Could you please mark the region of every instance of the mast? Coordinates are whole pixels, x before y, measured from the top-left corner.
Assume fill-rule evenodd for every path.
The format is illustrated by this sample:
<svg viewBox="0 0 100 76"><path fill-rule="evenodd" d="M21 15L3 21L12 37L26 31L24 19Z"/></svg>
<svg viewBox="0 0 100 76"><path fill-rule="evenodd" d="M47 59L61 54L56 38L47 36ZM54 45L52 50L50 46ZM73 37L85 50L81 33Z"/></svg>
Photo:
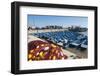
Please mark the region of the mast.
<svg viewBox="0 0 100 76"><path fill-rule="evenodd" d="M33 18L33 23L34 25L33 25L35 28L38 34L38 28L35 26L35 18Z"/></svg>

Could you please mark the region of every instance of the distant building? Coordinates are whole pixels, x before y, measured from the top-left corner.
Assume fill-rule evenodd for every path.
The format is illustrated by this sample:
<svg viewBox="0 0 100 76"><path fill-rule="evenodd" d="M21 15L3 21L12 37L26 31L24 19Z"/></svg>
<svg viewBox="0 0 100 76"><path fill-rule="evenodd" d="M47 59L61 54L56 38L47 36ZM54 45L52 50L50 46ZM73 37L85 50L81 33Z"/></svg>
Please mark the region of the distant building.
<svg viewBox="0 0 100 76"><path fill-rule="evenodd" d="M35 26L28 25L28 30L32 30L36 28Z"/></svg>
<svg viewBox="0 0 100 76"><path fill-rule="evenodd" d="M64 27L60 26L54 25L50 25L43 28L50 29L62 29Z"/></svg>
<svg viewBox="0 0 100 76"><path fill-rule="evenodd" d="M88 30L87 28L78 26L70 26L72 27L68 27L69 32L70 31L79 32L84 32Z"/></svg>

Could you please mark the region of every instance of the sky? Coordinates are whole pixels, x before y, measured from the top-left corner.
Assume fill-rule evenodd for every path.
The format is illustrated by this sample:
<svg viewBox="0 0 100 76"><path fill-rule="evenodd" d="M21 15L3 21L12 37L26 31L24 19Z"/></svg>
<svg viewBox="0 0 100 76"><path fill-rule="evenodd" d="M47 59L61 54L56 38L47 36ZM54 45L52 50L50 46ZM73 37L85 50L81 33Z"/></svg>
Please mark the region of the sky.
<svg viewBox="0 0 100 76"><path fill-rule="evenodd" d="M28 17L28 26L42 27L49 25L56 25L60 26L67 27L71 25L85 27L89 26L88 25L88 17L84 17L74 16L57 16L43 15L28 15L27 19Z"/></svg>

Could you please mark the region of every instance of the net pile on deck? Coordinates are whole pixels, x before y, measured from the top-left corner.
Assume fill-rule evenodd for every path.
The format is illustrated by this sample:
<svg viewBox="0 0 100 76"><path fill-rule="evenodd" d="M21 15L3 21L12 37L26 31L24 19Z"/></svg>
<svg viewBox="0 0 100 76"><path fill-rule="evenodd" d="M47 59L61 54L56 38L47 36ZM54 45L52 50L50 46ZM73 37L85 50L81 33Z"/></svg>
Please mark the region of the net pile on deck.
<svg viewBox="0 0 100 76"><path fill-rule="evenodd" d="M56 45L51 43L38 40L34 40L36 41L32 41L28 43L28 60L31 61L45 60L57 60L66 59L69 58L65 55L64 54L62 51L61 47L60 47Z"/></svg>

